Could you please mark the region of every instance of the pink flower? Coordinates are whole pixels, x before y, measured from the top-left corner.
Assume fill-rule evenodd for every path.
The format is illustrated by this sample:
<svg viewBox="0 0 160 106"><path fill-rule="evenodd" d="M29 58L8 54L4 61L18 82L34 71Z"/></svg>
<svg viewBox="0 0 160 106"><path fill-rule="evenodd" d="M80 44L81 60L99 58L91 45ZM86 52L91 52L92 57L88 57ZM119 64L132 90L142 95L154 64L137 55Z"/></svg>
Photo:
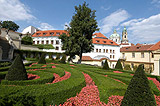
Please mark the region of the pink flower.
<svg viewBox="0 0 160 106"><path fill-rule="evenodd" d="M56 68L56 66L52 66L52 68Z"/></svg>
<svg viewBox="0 0 160 106"><path fill-rule="evenodd" d="M116 71L112 71L115 73L122 73L124 72Z"/></svg>

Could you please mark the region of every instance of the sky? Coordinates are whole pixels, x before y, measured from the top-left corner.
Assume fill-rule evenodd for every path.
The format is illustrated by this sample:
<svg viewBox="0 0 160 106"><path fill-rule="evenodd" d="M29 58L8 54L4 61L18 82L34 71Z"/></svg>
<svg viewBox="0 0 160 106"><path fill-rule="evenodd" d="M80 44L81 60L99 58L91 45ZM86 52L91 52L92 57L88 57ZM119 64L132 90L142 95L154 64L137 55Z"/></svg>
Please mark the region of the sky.
<svg viewBox="0 0 160 106"><path fill-rule="evenodd" d="M81 5L86 1L86 3L90 5L87 6L93 10L96 10L96 19L98 23L98 27L101 29L97 32L100 32L109 38L111 34L112 34L114 29L116 29L118 34L122 37L122 31L125 25L126 27L128 32L128 36L129 42L136 44L137 43L155 43L159 41L160 41L160 0L5 0L0 0L0 20L4 21L9 20L13 21L20 26L18 32L22 32L23 29L31 25L32 26L39 28L41 30L64 30L65 26L65 25L69 25L73 15L75 14L75 6L77 6Z"/></svg>

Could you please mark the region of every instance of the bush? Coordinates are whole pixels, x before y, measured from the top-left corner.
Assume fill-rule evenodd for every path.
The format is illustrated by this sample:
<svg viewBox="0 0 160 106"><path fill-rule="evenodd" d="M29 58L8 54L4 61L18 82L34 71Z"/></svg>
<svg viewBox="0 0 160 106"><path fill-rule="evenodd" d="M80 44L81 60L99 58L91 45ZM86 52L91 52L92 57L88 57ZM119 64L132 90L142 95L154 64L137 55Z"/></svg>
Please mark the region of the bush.
<svg viewBox="0 0 160 106"><path fill-rule="evenodd" d="M136 71L138 67L136 64L133 68L133 71Z"/></svg>
<svg viewBox="0 0 160 106"><path fill-rule="evenodd" d="M122 69L123 71L123 69L120 59L119 59L116 64L115 69Z"/></svg>
<svg viewBox="0 0 160 106"><path fill-rule="evenodd" d="M109 70L111 68L109 68L107 60L105 60L105 62L103 66L103 69L105 69Z"/></svg>
<svg viewBox="0 0 160 106"><path fill-rule="evenodd" d="M59 60L60 58L60 54L57 54L56 56L56 60Z"/></svg>
<svg viewBox="0 0 160 106"><path fill-rule="evenodd" d="M128 87L126 91L123 99L122 102L121 106L156 106L156 104L155 99L150 87L149 82L147 78L143 69L143 65L139 65L139 66L136 71L133 77L130 82Z"/></svg>
<svg viewBox="0 0 160 106"><path fill-rule="evenodd" d="M126 64L124 67L125 70L131 70L131 68L129 64Z"/></svg>
<svg viewBox="0 0 160 106"><path fill-rule="evenodd" d="M64 54L60 62L62 63L66 63L66 55Z"/></svg>
<svg viewBox="0 0 160 106"><path fill-rule="evenodd" d="M54 49L53 45L51 44L35 44L37 45L32 45L38 47L40 49Z"/></svg>
<svg viewBox="0 0 160 106"><path fill-rule="evenodd" d="M22 59L18 53L17 55L11 66L8 71L7 75L6 75L5 79L10 81L19 80L27 80L28 79L26 69L25 71L25 67L22 61Z"/></svg>
<svg viewBox="0 0 160 106"><path fill-rule="evenodd" d="M4 71L8 71L10 67L11 66L6 66L8 67L0 67L0 72Z"/></svg>
<svg viewBox="0 0 160 106"><path fill-rule="evenodd" d="M23 37L21 41L22 43L23 44L28 45L32 45L33 43L33 41L32 37L28 36L24 36L26 37Z"/></svg>
<svg viewBox="0 0 160 106"><path fill-rule="evenodd" d="M45 58L45 54L43 53L40 58L38 62L38 64L46 64Z"/></svg>

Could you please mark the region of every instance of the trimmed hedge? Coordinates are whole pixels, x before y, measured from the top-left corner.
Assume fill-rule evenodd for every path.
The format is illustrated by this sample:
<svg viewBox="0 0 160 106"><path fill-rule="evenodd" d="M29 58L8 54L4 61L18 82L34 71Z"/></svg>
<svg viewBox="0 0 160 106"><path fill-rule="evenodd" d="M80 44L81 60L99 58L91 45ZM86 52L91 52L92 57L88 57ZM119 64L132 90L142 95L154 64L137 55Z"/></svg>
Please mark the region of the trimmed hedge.
<svg viewBox="0 0 160 106"><path fill-rule="evenodd" d="M43 53L40 58L38 62L38 64L46 64L45 58L45 54Z"/></svg>
<svg viewBox="0 0 160 106"><path fill-rule="evenodd" d="M106 59L105 62L103 66L103 69L109 70L110 69L108 63Z"/></svg>
<svg viewBox="0 0 160 106"><path fill-rule="evenodd" d="M10 67L11 66L6 66L8 67L0 67L0 72L4 71L8 71Z"/></svg>
<svg viewBox="0 0 160 106"><path fill-rule="evenodd" d="M123 71L123 69L120 59L119 59L116 64L115 69L122 69Z"/></svg>
<svg viewBox="0 0 160 106"><path fill-rule="evenodd" d="M131 68L129 64L127 64L124 66L124 70L131 70Z"/></svg>
<svg viewBox="0 0 160 106"><path fill-rule="evenodd" d="M19 80L27 80L28 79L27 76L27 72L26 72L24 64L23 64L21 56L18 54L17 55L11 66L8 71L8 72L5 77L5 79L10 81Z"/></svg>
<svg viewBox="0 0 160 106"><path fill-rule="evenodd" d="M121 106L156 106L156 104L155 99L150 87L149 82L147 78L143 69L143 65L139 65L139 66L136 71L133 77L130 82L126 92L122 101Z"/></svg>
<svg viewBox="0 0 160 106"><path fill-rule="evenodd" d="M60 62L65 64L66 62L66 55L64 54Z"/></svg>
<svg viewBox="0 0 160 106"><path fill-rule="evenodd" d="M56 56L56 60L59 60L60 58L60 54L57 54Z"/></svg>

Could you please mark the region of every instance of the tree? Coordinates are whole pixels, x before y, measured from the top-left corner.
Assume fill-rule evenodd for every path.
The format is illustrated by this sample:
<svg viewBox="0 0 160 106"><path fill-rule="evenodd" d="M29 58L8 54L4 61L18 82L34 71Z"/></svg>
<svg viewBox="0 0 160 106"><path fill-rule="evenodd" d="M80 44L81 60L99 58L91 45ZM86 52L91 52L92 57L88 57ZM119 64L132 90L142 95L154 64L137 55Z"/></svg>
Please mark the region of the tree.
<svg viewBox="0 0 160 106"><path fill-rule="evenodd" d="M154 96L151 90L149 82L147 78L143 69L143 65L139 65L135 73L135 74L131 80L127 89L125 93L124 97L122 101L121 106L156 106L156 104Z"/></svg>
<svg viewBox="0 0 160 106"><path fill-rule="evenodd" d="M43 52L38 62L38 64L46 64L45 57L46 54L44 53Z"/></svg>
<svg viewBox="0 0 160 106"><path fill-rule="evenodd" d="M109 66L107 60L105 60L105 62L103 66L103 69L105 69L109 70Z"/></svg>
<svg viewBox="0 0 160 106"><path fill-rule="evenodd" d="M33 41L32 37L28 36L24 36L26 37L23 37L21 41L22 43L23 44L28 45L32 45L33 43Z"/></svg>
<svg viewBox="0 0 160 106"><path fill-rule="evenodd" d="M25 71L25 67L22 61L22 59L20 55L18 54L14 60L11 66L8 71L8 72L5 77L5 79L10 81L19 80L27 80L28 79L26 69Z"/></svg>
<svg viewBox="0 0 160 106"><path fill-rule="evenodd" d="M66 62L66 55L64 53L63 55L60 62L65 64Z"/></svg>
<svg viewBox="0 0 160 106"><path fill-rule="evenodd" d="M59 60L60 58L60 54L57 54L56 56L56 60Z"/></svg>
<svg viewBox="0 0 160 106"><path fill-rule="evenodd" d="M119 59L116 64L115 69L122 69L123 71L123 69L120 59Z"/></svg>
<svg viewBox="0 0 160 106"><path fill-rule="evenodd" d="M9 31L10 30L17 31L19 27L17 24L12 21L3 21L1 25L2 27L3 28L7 29L7 35Z"/></svg>
<svg viewBox="0 0 160 106"><path fill-rule="evenodd" d="M88 3L87 5L85 1L82 5L79 5L79 7L75 6L75 14L72 18L71 22L70 23L70 27L68 27L67 31L68 31L70 36L69 37L65 37L67 38L66 40L62 40L63 45L64 44L63 48L67 51L65 52L69 52L68 50L72 51L70 55L75 55L75 54L79 56L80 58L79 63L81 63L82 56L82 52L83 53L91 52L93 49L92 40L92 36L94 32L99 30L98 27L97 22L95 18L95 10L92 11L88 6ZM70 46L65 46L68 45ZM67 42L68 40L68 44ZM70 47L71 46L73 47Z"/></svg>

